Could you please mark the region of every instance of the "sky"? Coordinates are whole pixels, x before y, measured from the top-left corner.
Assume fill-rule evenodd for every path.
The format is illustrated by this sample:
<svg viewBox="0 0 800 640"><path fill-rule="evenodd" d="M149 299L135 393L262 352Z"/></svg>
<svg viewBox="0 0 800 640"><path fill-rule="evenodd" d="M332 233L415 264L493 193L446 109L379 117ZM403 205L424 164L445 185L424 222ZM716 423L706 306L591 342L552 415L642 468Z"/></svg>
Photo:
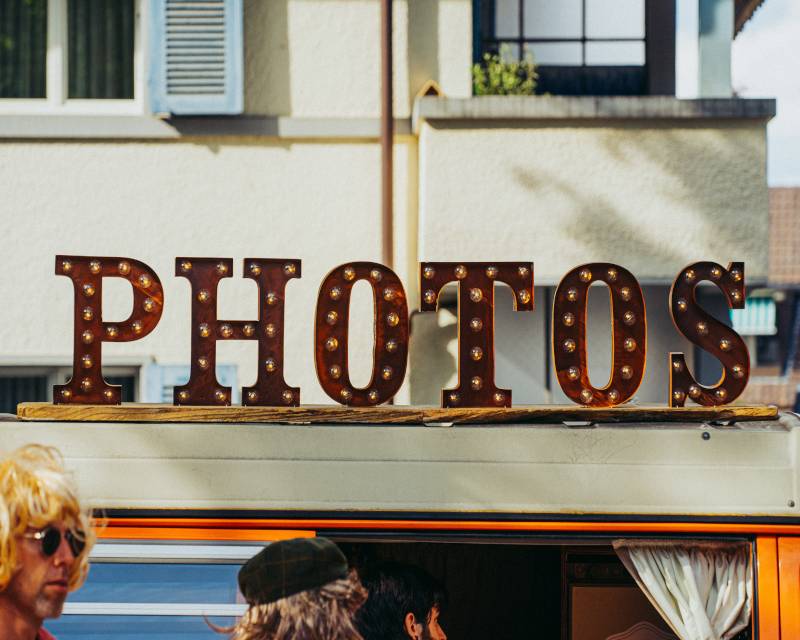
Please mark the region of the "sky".
<svg viewBox="0 0 800 640"><path fill-rule="evenodd" d="M770 186L800 186L800 0L765 0L734 41L732 52L732 82L735 93L742 97L773 97L777 99L777 115L768 124L768 160L767 164L768 182ZM697 0L678 0L677 85L677 95L686 98L696 97L697 59Z"/></svg>

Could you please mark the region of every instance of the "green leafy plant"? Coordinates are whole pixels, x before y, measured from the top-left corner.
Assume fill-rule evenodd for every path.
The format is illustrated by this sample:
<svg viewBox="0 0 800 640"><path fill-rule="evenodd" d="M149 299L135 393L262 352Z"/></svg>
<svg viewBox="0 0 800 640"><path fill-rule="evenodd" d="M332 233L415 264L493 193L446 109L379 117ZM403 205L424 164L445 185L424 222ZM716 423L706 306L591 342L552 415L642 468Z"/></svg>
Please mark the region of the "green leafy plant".
<svg viewBox="0 0 800 640"><path fill-rule="evenodd" d="M474 94L478 96L485 95L534 95L538 77L533 57L529 52L522 60L513 60L508 45L503 45L498 53L484 53L482 62L473 65L472 72Z"/></svg>

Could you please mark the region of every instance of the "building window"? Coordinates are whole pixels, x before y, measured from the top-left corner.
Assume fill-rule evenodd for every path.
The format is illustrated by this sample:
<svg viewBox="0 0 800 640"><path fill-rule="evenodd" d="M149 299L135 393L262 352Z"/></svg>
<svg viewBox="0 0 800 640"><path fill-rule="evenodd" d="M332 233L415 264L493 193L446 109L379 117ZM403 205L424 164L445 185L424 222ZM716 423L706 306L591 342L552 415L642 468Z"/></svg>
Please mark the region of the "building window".
<svg viewBox="0 0 800 640"><path fill-rule="evenodd" d="M99 111L113 112L126 109L139 112L141 62L138 43L139 0L3 0L0 4L0 112L19 111Z"/></svg>
<svg viewBox="0 0 800 640"><path fill-rule="evenodd" d="M68 0L67 32L68 36L68 99L133 99L134 8L132 0L108 0L99 3L93 0Z"/></svg>
<svg viewBox="0 0 800 640"><path fill-rule="evenodd" d="M47 11L46 0L4 0L0 6L0 98L46 98L45 83L47 40Z"/></svg>
<svg viewBox="0 0 800 640"><path fill-rule="evenodd" d="M76 640L89 637L119 638L140 637L155 637L167 639L211 639L224 637L212 630L206 622L206 618L218 626L231 626L248 607L237 588L236 576L242 564L262 548L262 544L193 544L183 541L175 544L165 544L121 542L117 543L102 542L96 545L92 553L92 567L84 587L71 595L60 618L46 621L45 627L61 640Z"/></svg>
<svg viewBox="0 0 800 640"><path fill-rule="evenodd" d="M52 389L54 385L68 382L72 373L71 367L2 367L0 371L0 413L16 414L18 404L24 402L52 402ZM103 367L104 379L110 384L121 385L121 402L134 402L139 396L139 367Z"/></svg>
<svg viewBox="0 0 800 640"><path fill-rule="evenodd" d="M475 32L475 57L477 62L485 52L504 51L507 56L517 59L531 55L539 67L538 92L565 95L641 95L647 93L647 61L645 17L645 0L615 0L612 12L605 0L474 0L476 21Z"/></svg>

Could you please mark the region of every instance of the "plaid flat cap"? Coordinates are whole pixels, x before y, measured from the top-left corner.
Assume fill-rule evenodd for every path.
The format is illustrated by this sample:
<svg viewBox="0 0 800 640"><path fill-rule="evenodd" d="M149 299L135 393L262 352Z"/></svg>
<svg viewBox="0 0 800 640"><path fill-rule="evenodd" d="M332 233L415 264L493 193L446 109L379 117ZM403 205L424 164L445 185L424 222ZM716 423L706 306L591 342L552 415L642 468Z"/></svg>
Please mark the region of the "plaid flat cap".
<svg viewBox="0 0 800 640"><path fill-rule="evenodd" d="M311 589L320 587L330 582L346 577L348 573L348 566L346 558L339 548L330 540L322 537L315 538L300 538L278 541L270 544L244 564L237 575L240 591L249 604L266 604Z"/></svg>

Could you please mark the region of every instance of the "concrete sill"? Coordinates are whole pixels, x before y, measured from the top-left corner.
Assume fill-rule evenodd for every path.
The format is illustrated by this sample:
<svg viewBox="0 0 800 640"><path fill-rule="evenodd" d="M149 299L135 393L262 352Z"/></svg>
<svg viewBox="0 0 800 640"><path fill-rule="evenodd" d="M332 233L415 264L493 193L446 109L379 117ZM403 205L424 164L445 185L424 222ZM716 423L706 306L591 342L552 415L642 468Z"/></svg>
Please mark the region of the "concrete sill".
<svg viewBox="0 0 800 640"><path fill-rule="evenodd" d="M776 113L776 103L774 99L755 99L729 98L685 100L667 96L628 96L606 97L580 96L484 96L468 98L419 97L415 102L412 119L413 133L418 134L422 123L426 121L501 121L606 120L651 120L746 119L770 120Z"/></svg>
<svg viewBox="0 0 800 640"><path fill-rule="evenodd" d="M163 119L152 116L105 115L101 116L71 115L19 115L0 115L0 139L121 140L178 140L184 138L211 137L255 137L293 140L316 139L360 140L378 140L380 133L380 118L300 118L276 116L186 117ZM395 135L410 135L410 120L406 118L395 119Z"/></svg>

